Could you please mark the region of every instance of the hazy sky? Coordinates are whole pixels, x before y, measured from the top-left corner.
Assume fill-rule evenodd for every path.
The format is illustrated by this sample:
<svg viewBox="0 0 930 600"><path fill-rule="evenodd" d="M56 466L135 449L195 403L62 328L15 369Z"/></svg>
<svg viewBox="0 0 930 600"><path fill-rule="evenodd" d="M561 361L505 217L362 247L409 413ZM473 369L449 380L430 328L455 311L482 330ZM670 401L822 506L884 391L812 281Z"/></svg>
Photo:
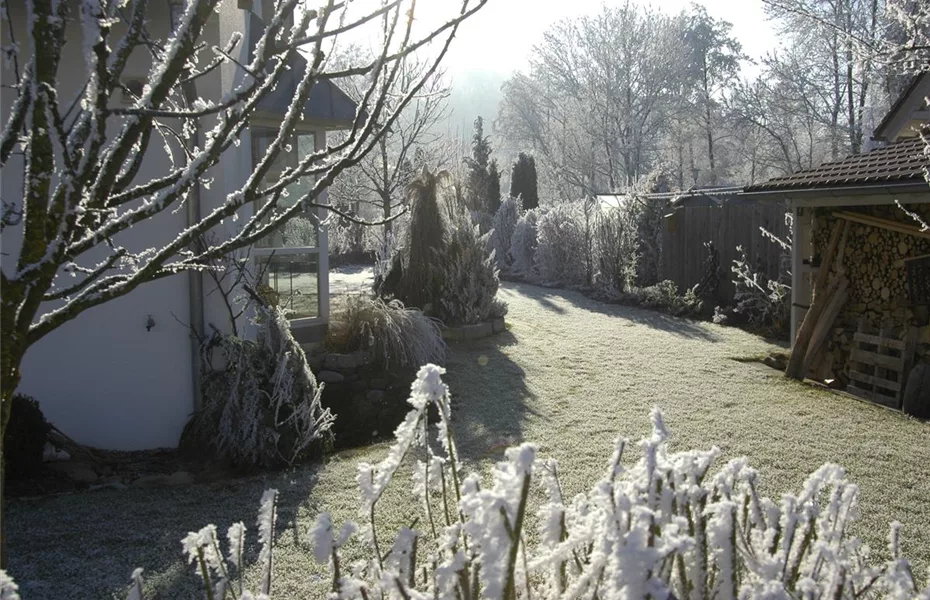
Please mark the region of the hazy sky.
<svg viewBox="0 0 930 600"><path fill-rule="evenodd" d="M446 69L451 74L477 70L508 75L515 70L524 69L534 44L538 43L547 27L563 18L596 13L603 4L619 4L624 0L489 0L488 4L462 25L445 61ZM748 56L756 58L775 48L777 44L775 31L765 17L762 0L699 0L713 17L725 19L734 25L733 32ZM417 9L424 21L431 20L442 14L447 16L459 3L452 0L419 0ZM643 3L671 14L679 12L690 4L692 0L659 0Z"/></svg>

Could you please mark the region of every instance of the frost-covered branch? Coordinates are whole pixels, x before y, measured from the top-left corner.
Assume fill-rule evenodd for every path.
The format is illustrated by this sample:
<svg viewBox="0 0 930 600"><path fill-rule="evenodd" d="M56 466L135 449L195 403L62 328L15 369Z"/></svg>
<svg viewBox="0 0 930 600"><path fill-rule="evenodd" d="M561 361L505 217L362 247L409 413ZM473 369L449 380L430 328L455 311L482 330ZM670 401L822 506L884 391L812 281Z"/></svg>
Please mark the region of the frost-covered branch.
<svg viewBox="0 0 930 600"><path fill-rule="evenodd" d="M24 349L58 326L87 309L123 295L147 282L202 265L258 241L299 212L319 208L364 225L383 224L395 216L368 222L323 202L323 192L339 173L360 161L394 125L403 109L416 98L445 55L459 24L483 6L487 0L463 0L455 14L421 38L413 37L414 2L395 0L373 8L364 15L347 18L348 3L331 2L317 11L303 9L296 0L278 2L245 65L230 53L243 40L235 35L221 49L200 40L219 0L190 0L179 4L168 38L160 40L146 28L149 1L102 4L90 2L79 5L73 16L71 3L29 0L24 10L9 19L29 22L30 55L0 140L0 157L6 178L20 168L7 161L18 149L26 153L21 247L4 266L4 332L18 332ZM239 148L239 139L263 101L309 49L309 58L271 144L241 185L225 191L225 200L182 230L128 262L114 253L121 236L192 201L211 170ZM342 33L372 25L380 27L381 47L374 60L364 66L367 84L345 140L310 152L297 164L271 177L272 167L289 148L311 92L320 82L341 80L349 75L330 66L331 46ZM80 20L88 79L66 112L57 102L66 20ZM141 50L151 55L152 66L140 95L124 108L111 102L117 90L131 96L121 79L130 55ZM215 76L225 63L244 74L236 87L218 98L190 98L183 89ZM79 284L53 290L55 278L65 265L83 263L95 256ZM398 88L395 82L414 52L430 54L422 74ZM171 167L147 179L140 178L145 157L159 152L159 137ZM208 236L242 215L246 225L226 236ZM297 199L287 192L295 182L312 181ZM209 237L218 242L192 250L195 240ZM125 32L115 40L115 23L125 24ZM60 303L50 308L41 302L53 299Z"/></svg>

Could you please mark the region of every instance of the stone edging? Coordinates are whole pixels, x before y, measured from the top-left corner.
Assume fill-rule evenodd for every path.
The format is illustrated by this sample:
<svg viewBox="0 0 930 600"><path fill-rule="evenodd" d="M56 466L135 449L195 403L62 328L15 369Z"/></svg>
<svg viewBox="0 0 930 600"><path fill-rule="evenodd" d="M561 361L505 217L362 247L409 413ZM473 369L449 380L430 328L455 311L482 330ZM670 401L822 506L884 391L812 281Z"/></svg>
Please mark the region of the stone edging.
<svg viewBox="0 0 930 600"><path fill-rule="evenodd" d="M442 336L445 341L449 342L475 340L484 338L500 332L505 329L505 322L504 318L493 319L493 320L480 323L455 327L442 327Z"/></svg>

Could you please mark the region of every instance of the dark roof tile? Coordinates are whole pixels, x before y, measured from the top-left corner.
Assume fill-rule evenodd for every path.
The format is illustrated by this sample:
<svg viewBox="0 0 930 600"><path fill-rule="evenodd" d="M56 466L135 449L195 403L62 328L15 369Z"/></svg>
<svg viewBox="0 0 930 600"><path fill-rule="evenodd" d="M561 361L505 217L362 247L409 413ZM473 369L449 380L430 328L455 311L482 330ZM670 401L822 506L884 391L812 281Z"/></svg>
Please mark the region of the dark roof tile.
<svg viewBox="0 0 930 600"><path fill-rule="evenodd" d="M853 155L841 160L823 164L815 168L805 170L745 187L745 192L754 192L803 189L809 188L855 186L895 182L919 181L923 179L925 169L930 166L930 155L927 151L925 142L920 138L911 138L898 141L863 154Z"/></svg>

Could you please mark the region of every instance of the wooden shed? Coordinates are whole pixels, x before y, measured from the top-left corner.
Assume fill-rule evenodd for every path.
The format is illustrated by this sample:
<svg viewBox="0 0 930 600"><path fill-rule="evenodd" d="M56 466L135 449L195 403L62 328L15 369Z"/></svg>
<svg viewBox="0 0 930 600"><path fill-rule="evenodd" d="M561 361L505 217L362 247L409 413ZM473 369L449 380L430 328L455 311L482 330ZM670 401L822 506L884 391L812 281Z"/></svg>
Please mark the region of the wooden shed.
<svg viewBox="0 0 930 600"><path fill-rule="evenodd" d="M882 122L873 139L884 145L857 155L747 187L742 196L769 202L785 202L794 216L791 331L796 364L802 365L801 374L838 382L857 395L894 407L902 405L910 366L927 360L930 355L930 327L927 320L930 307L930 233L919 223L930 221L930 187L925 179L925 170L930 164L925 142L920 135L930 122L925 99L930 93L930 77L923 75L915 79Z"/></svg>

